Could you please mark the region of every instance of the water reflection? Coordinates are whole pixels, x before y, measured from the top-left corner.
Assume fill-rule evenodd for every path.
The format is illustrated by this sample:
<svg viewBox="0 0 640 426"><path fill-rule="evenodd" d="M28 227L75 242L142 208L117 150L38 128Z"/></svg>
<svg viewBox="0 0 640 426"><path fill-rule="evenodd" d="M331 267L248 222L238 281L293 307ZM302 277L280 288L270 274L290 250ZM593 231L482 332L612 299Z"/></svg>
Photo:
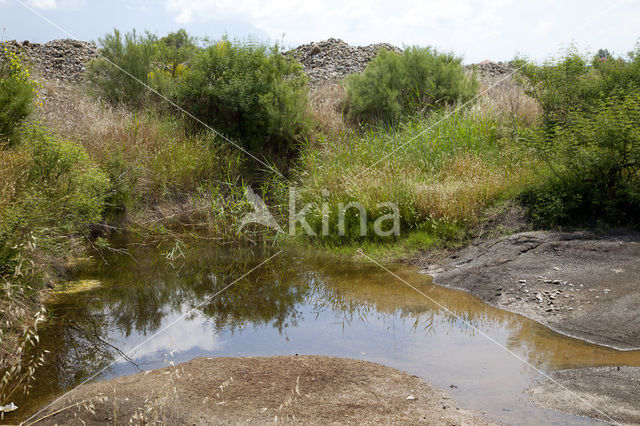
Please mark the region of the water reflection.
<svg viewBox="0 0 640 426"><path fill-rule="evenodd" d="M269 253L259 250L197 246L184 250L186 256L167 262L164 247L129 246L133 257L121 256L108 258L109 263L75 278L100 280L102 285L90 291L57 296L52 302L53 319L41 334L42 345L50 351L46 366L40 370L31 397L17 404L32 409L102 369L164 327L186 314L186 318L141 347L124 360L108 368L101 377L106 378L162 366L166 353L175 349L175 362L181 362L200 356L272 355L301 353L334 355L372 360L419 375L442 388L454 383L458 388L455 392L462 405L483 410L502 420L520 422L525 418L567 423L578 419L531 406L523 392L538 377L537 373L476 332L480 330L543 370L600 365L640 365L640 352L621 352L561 336L522 317L492 308L470 295L432 285L430 278L405 267L393 266L393 271L439 303L433 303L375 265L364 265L322 257L316 254L284 253L239 281L216 298L209 298L263 261Z"/></svg>

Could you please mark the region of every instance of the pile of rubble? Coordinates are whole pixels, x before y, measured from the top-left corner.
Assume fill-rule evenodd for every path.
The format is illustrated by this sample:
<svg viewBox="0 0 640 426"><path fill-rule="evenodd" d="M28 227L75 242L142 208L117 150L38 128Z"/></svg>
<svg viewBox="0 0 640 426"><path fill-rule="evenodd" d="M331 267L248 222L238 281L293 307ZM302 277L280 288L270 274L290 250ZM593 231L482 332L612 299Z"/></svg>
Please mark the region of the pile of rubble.
<svg viewBox="0 0 640 426"><path fill-rule="evenodd" d="M494 62L487 60L474 65L469 65L465 67L468 69L473 69L477 74L479 78L488 79L496 77L501 77L505 75L514 72L515 68L509 63L498 62Z"/></svg>
<svg viewBox="0 0 640 426"><path fill-rule="evenodd" d="M302 45L287 53L302 64L305 72L309 78L311 86L317 86L326 83L335 83L350 74L362 72L366 66L377 54L380 49L384 48L391 51L402 52L397 46L385 43L381 43L364 46L352 46L339 39L332 38L323 41Z"/></svg>
<svg viewBox="0 0 640 426"><path fill-rule="evenodd" d="M382 48L401 53L402 49L387 43L372 44L367 46L352 46L339 39L331 38L326 40L302 45L286 53L302 64L305 72L309 76L311 87L329 83L335 83L343 79L346 75L362 72L366 66ZM82 80L87 62L99 56L96 46L87 42L70 39L60 39L43 44L14 41L3 42L4 47L13 52L20 52L25 56L34 72L50 80L65 82L78 82ZM513 71L511 64L499 62L484 61L478 64L465 66L469 70L474 69L480 79L485 80L503 76Z"/></svg>
<svg viewBox="0 0 640 426"><path fill-rule="evenodd" d="M31 70L37 74L51 80L55 80L69 82L77 82L81 80L86 69L86 64L91 60L96 58L99 54L95 45L87 42L70 39L62 39L48 42L44 44L32 43L28 41L7 41L2 45L10 51L23 54L26 60L29 62Z"/></svg>

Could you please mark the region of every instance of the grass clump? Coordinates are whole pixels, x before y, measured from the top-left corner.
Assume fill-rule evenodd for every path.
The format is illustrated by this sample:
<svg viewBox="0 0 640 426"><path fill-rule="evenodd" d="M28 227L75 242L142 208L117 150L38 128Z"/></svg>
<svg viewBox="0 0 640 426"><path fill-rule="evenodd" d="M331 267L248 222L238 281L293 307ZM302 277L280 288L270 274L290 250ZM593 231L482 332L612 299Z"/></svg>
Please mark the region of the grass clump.
<svg viewBox="0 0 640 426"><path fill-rule="evenodd" d="M457 102L467 101L475 95L478 86L474 77L467 74L462 66L462 59L450 53L442 53L428 47L424 48L414 46L406 49L402 54L382 49L361 74L354 74L344 79L347 93L346 106L350 116L360 121L398 123L401 119L422 111L449 106Z"/></svg>
<svg viewBox="0 0 640 426"><path fill-rule="evenodd" d="M403 237L415 232L422 233L422 240L452 241L459 240L468 226L474 224L485 208L500 199L517 193L531 178L531 167L519 147L506 137L495 119L466 112L450 112L445 110L405 122L395 128L372 130L361 136L345 140L324 139L320 148L308 147L302 152L302 160L297 173L300 184L300 204L310 203L307 220L322 242L329 245L342 245L355 243L393 241L398 238L378 237L374 227L375 221L391 211L380 203L389 202L397 206L400 219L400 233ZM351 202L358 202L364 206L364 212L350 208L345 215L345 230L341 233L337 226L339 208ZM329 235L322 236L323 204L328 205ZM362 221L366 228L366 237L360 236ZM392 223L387 220L384 230L389 231ZM400 148L409 139L415 140Z"/></svg>

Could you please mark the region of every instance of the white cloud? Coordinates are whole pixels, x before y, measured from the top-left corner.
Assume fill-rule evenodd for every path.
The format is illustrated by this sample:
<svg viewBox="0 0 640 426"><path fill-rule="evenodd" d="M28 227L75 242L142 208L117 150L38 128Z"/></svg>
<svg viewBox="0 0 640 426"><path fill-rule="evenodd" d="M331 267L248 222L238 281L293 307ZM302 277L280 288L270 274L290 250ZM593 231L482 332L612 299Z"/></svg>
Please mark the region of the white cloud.
<svg viewBox="0 0 640 426"><path fill-rule="evenodd" d="M207 319L197 314L194 318L185 319L174 325L150 340L135 351L131 356L134 360L138 360L150 355L161 355L168 354L171 350L183 351L187 352L191 350L198 349L203 352L212 352L218 350L222 347L222 343L217 340L217 336L212 327L207 325ZM114 337L112 343L126 353L132 348L127 348L124 342L139 342L144 341L150 337L147 335L136 335L135 331L131 336ZM164 319L164 324L170 323L176 320L180 314L174 314Z"/></svg>
<svg viewBox="0 0 640 426"><path fill-rule="evenodd" d="M32 7L38 9L55 9L57 8L57 4L56 0L27 0L27 4Z"/></svg>
<svg viewBox="0 0 640 426"><path fill-rule="evenodd" d="M459 38L459 34L454 34L461 23L468 23L463 26L465 34L475 37L481 34L496 34L492 27L499 19L500 9L510 4L512 0L462 0L454 2L447 0L416 1L412 0L397 0L392 3L382 0L328 0L323 2L303 0L165 0L165 9L175 14L174 18L177 23L184 24L197 20L218 19L231 19L247 21L264 30L273 38L279 38L283 32L295 36L293 42L318 40L333 36L340 37L351 43L366 43L374 41L382 41L401 44L405 41L418 44L431 44Z"/></svg>

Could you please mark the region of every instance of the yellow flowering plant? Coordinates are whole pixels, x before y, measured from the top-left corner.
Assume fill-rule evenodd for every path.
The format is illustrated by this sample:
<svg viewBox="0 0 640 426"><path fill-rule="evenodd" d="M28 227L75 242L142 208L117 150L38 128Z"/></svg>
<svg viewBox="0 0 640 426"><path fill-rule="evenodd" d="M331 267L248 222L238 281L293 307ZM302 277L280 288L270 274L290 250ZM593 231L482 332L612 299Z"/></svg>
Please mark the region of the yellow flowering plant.
<svg viewBox="0 0 640 426"><path fill-rule="evenodd" d="M28 68L24 66L23 62L18 54L8 49L6 45L0 44L1 48L0 53L0 145L7 144L11 145L17 142L18 138L18 129L23 121L32 111L38 96L38 84L32 79ZM39 101L37 105L43 105Z"/></svg>

